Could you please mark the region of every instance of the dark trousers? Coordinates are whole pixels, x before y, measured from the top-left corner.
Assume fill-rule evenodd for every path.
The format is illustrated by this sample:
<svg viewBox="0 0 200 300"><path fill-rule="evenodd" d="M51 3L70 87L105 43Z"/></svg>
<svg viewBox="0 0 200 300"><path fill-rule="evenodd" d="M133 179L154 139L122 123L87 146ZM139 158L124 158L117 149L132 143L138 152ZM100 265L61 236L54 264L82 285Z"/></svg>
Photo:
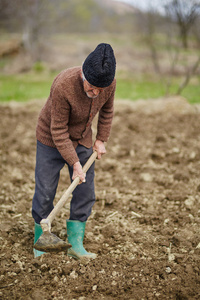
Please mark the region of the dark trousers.
<svg viewBox="0 0 200 300"><path fill-rule="evenodd" d="M57 149L45 145L37 141L36 165L35 172L35 193L33 198L32 207L32 215L36 223L40 223L42 219L47 217L53 208L53 202L58 184L61 169L67 164L69 170L70 178L72 181L73 167L69 166L63 158ZM81 184L77 186L73 193L70 205L70 220L77 220L83 222L87 220L91 213L92 207L95 201L94 182L94 162L86 174L86 182ZM86 163L87 160L93 152L92 147L89 149L81 145L77 145L76 151L82 166Z"/></svg>

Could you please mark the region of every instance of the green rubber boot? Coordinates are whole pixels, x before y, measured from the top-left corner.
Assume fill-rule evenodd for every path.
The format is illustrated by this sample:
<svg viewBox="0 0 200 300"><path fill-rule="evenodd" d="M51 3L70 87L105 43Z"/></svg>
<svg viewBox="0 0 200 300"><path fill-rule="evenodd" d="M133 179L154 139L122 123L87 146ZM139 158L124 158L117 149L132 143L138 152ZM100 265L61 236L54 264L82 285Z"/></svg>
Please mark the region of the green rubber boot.
<svg viewBox="0 0 200 300"><path fill-rule="evenodd" d="M42 234L43 233L42 228L40 224L35 223L35 229L34 244L36 243L36 242ZM34 255L35 258L40 256L46 252L44 252L40 251L35 249L33 249Z"/></svg>
<svg viewBox="0 0 200 300"><path fill-rule="evenodd" d="M95 253L91 253L87 252L83 246L83 242L85 231L86 222L82 222L73 220L67 220L66 225L67 223L67 231L68 241L72 246L72 247L68 249L68 256L71 256L77 259L85 258L94 259L95 259L97 255Z"/></svg>

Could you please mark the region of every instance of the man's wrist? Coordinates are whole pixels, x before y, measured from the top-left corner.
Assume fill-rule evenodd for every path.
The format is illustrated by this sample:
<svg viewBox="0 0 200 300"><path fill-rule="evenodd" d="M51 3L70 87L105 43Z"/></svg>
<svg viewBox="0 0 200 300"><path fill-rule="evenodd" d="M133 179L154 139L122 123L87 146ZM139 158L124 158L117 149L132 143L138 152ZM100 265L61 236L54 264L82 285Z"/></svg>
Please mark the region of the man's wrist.
<svg viewBox="0 0 200 300"><path fill-rule="evenodd" d="M73 166L74 167L76 167L80 165L80 161L78 161L74 163Z"/></svg>
<svg viewBox="0 0 200 300"><path fill-rule="evenodd" d="M95 139L97 140L95 142L99 143L97 142L104 143L104 141L99 139Z"/></svg>

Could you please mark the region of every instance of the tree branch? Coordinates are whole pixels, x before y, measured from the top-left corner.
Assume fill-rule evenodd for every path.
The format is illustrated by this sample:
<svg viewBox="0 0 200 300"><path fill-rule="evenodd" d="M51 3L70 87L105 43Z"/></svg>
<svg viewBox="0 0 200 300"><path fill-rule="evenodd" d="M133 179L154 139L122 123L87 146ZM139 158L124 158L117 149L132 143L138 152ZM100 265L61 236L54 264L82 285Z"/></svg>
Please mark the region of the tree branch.
<svg viewBox="0 0 200 300"><path fill-rule="evenodd" d="M179 95L180 95L183 90L188 84L191 78L195 73L200 63L200 54L197 60L194 64L192 68L191 67L191 72L188 68L188 71L184 80L180 86L179 87L176 94Z"/></svg>

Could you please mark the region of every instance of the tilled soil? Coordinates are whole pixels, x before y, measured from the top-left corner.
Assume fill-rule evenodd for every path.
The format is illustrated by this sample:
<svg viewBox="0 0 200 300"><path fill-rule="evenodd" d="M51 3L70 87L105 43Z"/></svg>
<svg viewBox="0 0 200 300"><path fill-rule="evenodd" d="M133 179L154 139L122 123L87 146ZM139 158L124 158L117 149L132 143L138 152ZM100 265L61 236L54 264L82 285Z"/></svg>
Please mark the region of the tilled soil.
<svg viewBox="0 0 200 300"><path fill-rule="evenodd" d="M0 256L1 260L0 277L0 299L80 299L200 299L200 127L199 123L200 113L197 107L190 106L184 99L178 98L166 99L132 102L116 101L115 114L110 140L107 145L107 153L101 160L96 162L96 202L92 214L87 223L84 243L87 250L98 254L97 260L79 261L67 257L66 253L54 254L46 254L37 259L33 257L34 223L31 214L31 203L34 191L34 175L36 142L35 137L35 129L38 113L43 104L40 100L22 104L11 103L0 107L1 156L0 225ZM69 217L69 203L67 203L52 225L52 232L66 240L65 220ZM69 184L67 168L61 171L61 177L55 202L59 199Z"/></svg>

